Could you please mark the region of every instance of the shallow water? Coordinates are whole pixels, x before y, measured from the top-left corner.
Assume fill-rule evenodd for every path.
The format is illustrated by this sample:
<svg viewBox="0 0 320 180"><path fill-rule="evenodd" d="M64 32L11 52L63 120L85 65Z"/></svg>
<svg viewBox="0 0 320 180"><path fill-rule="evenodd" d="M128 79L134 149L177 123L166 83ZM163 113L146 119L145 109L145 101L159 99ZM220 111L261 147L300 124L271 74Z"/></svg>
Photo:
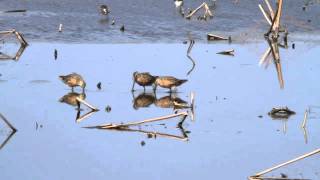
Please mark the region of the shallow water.
<svg viewBox="0 0 320 180"><path fill-rule="evenodd" d="M158 42L170 42L179 43L188 38L188 33L191 33L192 37L198 41L206 42L206 37L207 33L211 32L227 36L231 35L236 42L243 42L259 40L259 37L268 30L268 25L259 10L258 4L264 2L261 0L257 1L247 0L240 0L235 4L233 0L223 1L217 1L216 6L213 10L214 18L208 21L198 21L196 17L202 14L200 13L190 21L183 18L175 7L173 0L150 1L140 0L103 1L99 0L35 0L31 1L17 0L1 0L0 5L0 11L20 9L26 9L27 13L0 13L0 21L1 29L5 30L14 28L24 33L26 39L30 41L44 42L48 41L61 42L107 43L132 42L147 42L151 43ZM304 1L300 0L292 0L288 1L284 1L282 23L283 26L288 28L291 36L295 39L301 39L315 40L319 42L320 16L320 3L316 0L312 0L309 2L317 2L307 6L304 12L302 8L308 0ZM111 13L108 18L102 17L98 12L98 7L102 4L110 5ZM194 0L192 1L185 1L184 9L196 9L204 0ZM58 30L59 24L63 24L63 32L59 34ZM121 25L125 25L126 31L123 33L119 31ZM110 25L113 17L117 23L114 26Z"/></svg>
<svg viewBox="0 0 320 180"><path fill-rule="evenodd" d="M226 44L195 44L191 54L197 65L188 77L187 72L191 69L192 63L186 56L187 45L181 44L65 44L33 43L26 49L19 61L0 61L0 94L0 111L18 130L0 151L0 159L1 179L107 179L177 179L244 179L257 172L318 148L319 137L320 99L320 87L318 82L320 63L317 58L319 45L296 42L296 49L280 49L284 88L280 88L275 67L272 62L267 69L258 66L260 57L268 47L267 42L242 45ZM184 141L164 137L148 138L146 134L131 132L122 132L81 128L106 123L119 123L172 114L173 108L161 108L153 104L146 108L135 109L131 92L132 76L133 71L147 71L159 75L171 75L190 80L179 88L177 96L188 102L190 93L195 91L195 121L188 117L183 124L183 128L190 140ZM57 77L70 72L80 73L87 80L86 100L101 110L80 122L76 123L77 112L74 106L59 102L59 99L71 91ZM268 174L279 176L280 172L295 178L319 179L319 155L318 155ZM181 130L177 128L178 118L153 123L148 126L141 126L141 130L154 131L181 136ZM286 120L272 120L267 114L274 106L287 106L297 113ZM311 113L307 123L307 139L300 128L305 110L311 105ZM235 57L219 55L215 52L231 48L235 49ZM1 143L10 132L1 121ZM168 95L165 90L159 89L156 95L157 100ZM58 49L58 59L54 61L53 50ZM91 110L82 106L81 116ZM136 97L142 92L142 88L137 86ZM96 86L98 82L102 82L102 90L98 90ZM104 110L108 104L112 108L109 113ZM143 140L145 145L140 145Z"/></svg>

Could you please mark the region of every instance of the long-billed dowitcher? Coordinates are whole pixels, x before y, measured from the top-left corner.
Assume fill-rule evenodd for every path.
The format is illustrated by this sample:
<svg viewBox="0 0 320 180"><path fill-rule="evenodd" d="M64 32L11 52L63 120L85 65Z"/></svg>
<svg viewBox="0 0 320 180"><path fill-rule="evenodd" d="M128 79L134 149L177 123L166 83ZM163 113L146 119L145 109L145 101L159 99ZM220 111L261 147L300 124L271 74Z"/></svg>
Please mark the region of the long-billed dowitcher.
<svg viewBox="0 0 320 180"><path fill-rule="evenodd" d="M83 90L84 91L85 86L86 88L86 83L82 77L82 76L76 73L74 73L67 75L64 76L62 75L58 77L67 85L72 88L72 92L73 90L73 88L77 86L80 86Z"/></svg>
<svg viewBox="0 0 320 180"><path fill-rule="evenodd" d="M159 76L161 77L157 77L154 83L154 91L156 91L157 86L159 86L163 88L167 88L171 90L170 91L171 93L173 88L174 90L174 88L179 86L184 83L188 81L185 79L178 79L174 77L170 76Z"/></svg>
<svg viewBox="0 0 320 180"><path fill-rule="evenodd" d="M152 104L154 103L155 99L156 99L154 94L152 93L142 93L140 94L136 97L132 96L134 97L133 102L133 108L136 110L140 108L143 108L148 107Z"/></svg>
<svg viewBox="0 0 320 180"><path fill-rule="evenodd" d="M157 77L158 76L153 76L149 73L148 72L144 72L140 73L136 71L136 72L133 73L133 80L132 91L134 91L134 89L135 83L136 83L141 86L143 86L145 92L145 86L152 86L155 81L155 80Z"/></svg>
<svg viewBox="0 0 320 180"><path fill-rule="evenodd" d="M67 94L60 98L59 100L61 103L65 103L70 105L73 106L78 106L78 108L80 104L79 103L76 98L79 98L83 100L86 98L86 94L84 93L78 94L80 93L71 92Z"/></svg>

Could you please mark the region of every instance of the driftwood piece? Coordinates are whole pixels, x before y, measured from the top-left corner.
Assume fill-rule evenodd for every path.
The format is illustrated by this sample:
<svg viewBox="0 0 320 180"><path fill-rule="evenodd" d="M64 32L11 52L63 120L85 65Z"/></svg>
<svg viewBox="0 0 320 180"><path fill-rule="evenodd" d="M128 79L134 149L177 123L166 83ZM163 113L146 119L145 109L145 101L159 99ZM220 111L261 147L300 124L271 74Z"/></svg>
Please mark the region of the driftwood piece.
<svg viewBox="0 0 320 180"><path fill-rule="evenodd" d="M146 123L154 122L159 121L176 117L183 116L188 116L188 112L180 112L180 113L168 115L154 118L152 118L140 121L131 122L123 124L106 124L95 126L85 127L88 128L106 129L119 129L126 128L130 126L135 126L140 125Z"/></svg>
<svg viewBox="0 0 320 180"><path fill-rule="evenodd" d="M269 10L271 17L272 20L274 17L274 12L271 5L270 4L268 0L265 0L265 2Z"/></svg>
<svg viewBox="0 0 320 180"><path fill-rule="evenodd" d="M304 114L304 117L303 122L301 126L304 130L306 127L306 125L308 117L308 112L310 111L306 110Z"/></svg>
<svg viewBox="0 0 320 180"><path fill-rule="evenodd" d="M205 10L205 14L204 16L205 16L209 15L207 16L212 17L213 15L207 3L203 2L201 5L192 11L191 12L191 13L186 16L186 19L191 19L192 16L202 8L206 9Z"/></svg>
<svg viewBox="0 0 320 180"><path fill-rule="evenodd" d="M76 120L77 123L79 123L85 119L89 117L94 113L97 111L92 110L81 116L80 115L80 109L78 109Z"/></svg>
<svg viewBox="0 0 320 180"><path fill-rule="evenodd" d="M18 130L3 116L0 112L0 119L2 119L5 123L12 131L16 132Z"/></svg>
<svg viewBox="0 0 320 180"><path fill-rule="evenodd" d="M19 41L21 45L27 46L28 44L26 40L24 39L23 35L14 29L10 30L4 31L0 31L0 34L9 34L7 35L12 34L14 34Z"/></svg>
<svg viewBox="0 0 320 180"><path fill-rule="evenodd" d="M84 104L85 105L94 111L99 111L99 109L93 106L84 100L80 99L82 98L76 97L76 100L80 103Z"/></svg>
<svg viewBox="0 0 320 180"><path fill-rule="evenodd" d="M209 33L207 35L207 40L211 41L218 40L228 40L232 38L230 37L228 38L221 36Z"/></svg>
<svg viewBox="0 0 320 180"><path fill-rule="evenodd" d="M269 24L270 25L272 25L272 21L271 23L272 20L272 16L271 18L270 15L266 13L265 9L263 8L261 4L258 5L262 13Z"/></svg>
<svg viewBox="0 0 320 180"><path fill-rule="evenodd" d="M296 114L295 112L291 110L287 107L274 107L276 108L272 108L272 110L267 114L270 115L272 117L277 117L281 119L282 118L287 118L292 115Z"/></svg>
<svg viewBox="0 0 320 180"><path fill-rule="evenodd" d="M218 54L225 55L234 56L234 49L229 49L231 50L227 50L216 53Z"/></svg>
<svg viewBox="0 0 320 180"><path fill-rule="evenodd" d="M263 175L280 168L301 160L316 154L320 153L320 149L317 149L309 153L305 154L293 159L283 163L270 168L255 174L255 175L249 177L253 179L255 178L258 179L262 179L258 177L261 177Z"/></svg>

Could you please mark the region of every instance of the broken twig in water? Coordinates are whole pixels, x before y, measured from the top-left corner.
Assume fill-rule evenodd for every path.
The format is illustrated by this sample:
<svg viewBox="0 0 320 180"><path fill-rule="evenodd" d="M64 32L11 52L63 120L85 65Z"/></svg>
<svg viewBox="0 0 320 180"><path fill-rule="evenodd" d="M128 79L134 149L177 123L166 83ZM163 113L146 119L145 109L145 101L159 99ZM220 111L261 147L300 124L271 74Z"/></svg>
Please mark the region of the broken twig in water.
<svg viewBox="0 0 320 180"><path fill-rule="evenodd" d="M130 126L135 126L140 125L145 123L156 122L154 121L159 121L176 117L183 116L188 116L188 112L180 112L180 113L169 115L153 118L148 119L140 121L132 122L124 124L106 124L97 126L85 127L88 128L107 129L119 129L126 128Z"/></svg>
<svg viewBox="0 0 320 180"><path fill-rule="evenodd" d="M0 112L0 120L1 118L12 131L16 132L18 130L3 116Z"/></svg>
<svg viewBox="0 0 320 180"><path fill-rule="evenodd" d="M234 56L234 49L232 49L230 50L222 51L217 53L217 54L226 55Z"/></svg>
<svg viewBox="0 0 320 180"><path fill-rule="evenodd" d="M95 112L97 112L95 110L91 110L91 111L81 116L80 115L80 110L78 110L77 117L76 118L76 122L79 123L90 116Z"/></svg>
<svg viewBox="0 0 320 180"><path fill-rule="evenodd" d="M306 128L306 125L308 117L308 112L310 111L306 110L304 114L304 119L301 127L304 129Z"/></svg>
<svg viewBox="0 0 320 180"><path fill-rule="evenodd" d="M249 177L251 178L258 178L265 174L280 168L284 166L286 166L290 164L301 160L313 155L320 153L320 149L317 149L311 152L300 156L296 158L281 164L275 166L271 168L267 169L252 176Z"/></svg>
<svg viewBox="0 0 320 180"><path fill-rule="evenodd" d="M81 103L92 109L94 111L99 111L99 109L93 106L84 100L80 99L82 98L76 97L76 100Z"/></svg>
<svg viewBox="0 0 320 180"><path fill-rule="evenodd" d="M192 16L202 8L206 9L205 10L204 18L205 16L205 18L209 16L209 17L213 17L213 15L207 3L203 2L200 6L195 9L189 14L186 16L186 19L191 19Z"/></svg>
<svg viewBox="0 0 320 180"><path fill-rule="evenodd" d="M28 44L26 40L24 39L23 35L14 29L6 31L0 31L0 34L12 34L16 35L16 37L19 41L21 45L27 46Z"/></svg>
<svg viewBox="0 0 320 180"><path fill-rule="evenodd" d="M207 40L211 41L216 40L228 40L232 38L230 37L228 38L213 34L209 33L207 35Z"/></svg>
<svg viewBox="0 0 320 180"><path fill-rule="evenodd" d="M195 66L195 62L191 56L189 55L187 55L187 57L192 63L193 64L191 69L187 72L187 75L191 75L189 74L194 70Z"/></svg>

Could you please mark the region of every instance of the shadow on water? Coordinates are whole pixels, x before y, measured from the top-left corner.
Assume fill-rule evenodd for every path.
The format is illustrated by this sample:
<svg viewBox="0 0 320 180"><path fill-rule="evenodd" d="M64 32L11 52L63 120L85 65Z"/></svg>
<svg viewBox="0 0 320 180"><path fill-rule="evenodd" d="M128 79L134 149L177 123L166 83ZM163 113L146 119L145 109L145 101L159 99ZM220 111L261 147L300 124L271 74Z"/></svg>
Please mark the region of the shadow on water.
<svg viewBox="0 0 320 180"><path fill-rule="evenodd" d="M155 93L151 93L141 92L136 98L134 93L132 93L133 101L132 101L134 110L138 110L140 108L147 108L151 106L153 103L156 107L161 108L172 108L173 110L180 109L184 109L189 108L192 106L188 104L188 102L178 97L177 93L173 93L162 97L158 99Z"/></svg>
<svg viewBox="0 0 320 180"><path fill-rule="evenodd" d="M67 104L73 107L78 107L74 110L76 110L76 122L78 123L89 117L95 112L96 112L95 110L91 109L92 110L82 115L81 114L82 111L84 110L80 108L80 102L76 99L78 98L82 100L85 100L86 98L86 94L84 92L80 93L73 92L69 92L69 93L63 96L59 99L59 102Z"/></svg>

